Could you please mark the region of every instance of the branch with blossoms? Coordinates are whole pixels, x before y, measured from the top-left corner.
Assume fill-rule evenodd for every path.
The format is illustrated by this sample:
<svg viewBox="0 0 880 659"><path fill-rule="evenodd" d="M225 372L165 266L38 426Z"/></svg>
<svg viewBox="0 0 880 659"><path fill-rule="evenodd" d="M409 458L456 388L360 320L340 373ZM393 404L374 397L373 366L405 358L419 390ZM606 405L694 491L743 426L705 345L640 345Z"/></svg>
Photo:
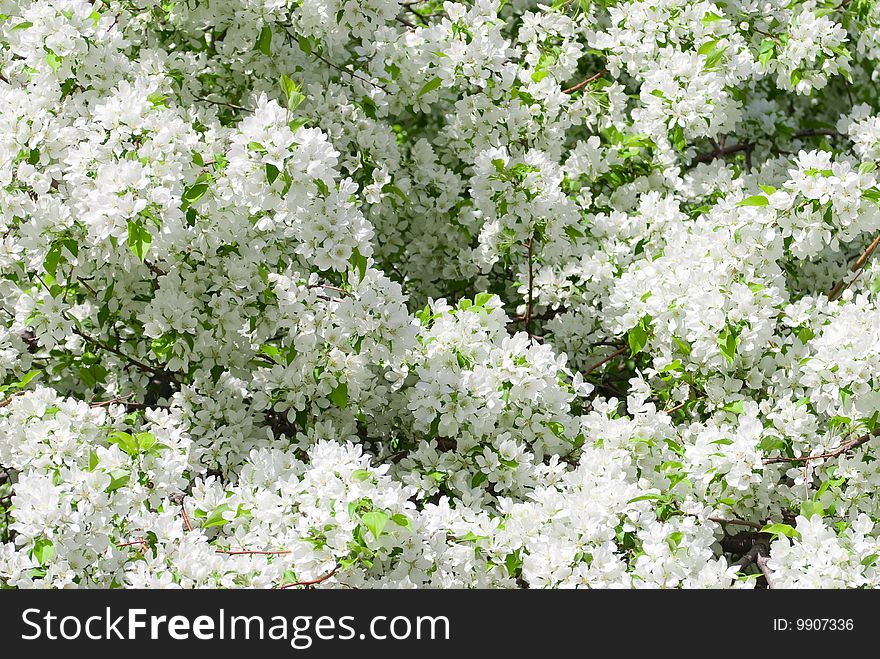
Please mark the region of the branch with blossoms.
<svg viewBox="0 0 880 659"><path fill-rule="evenodd" d="M744 152L749 161L756 147L754 142L745 141L727 145L724 139L717 141L709 140L713 147L711 151L706 152L696 155L690 163L690 168L702 163L709 163L718 158L722 158ZM839 137L839 133L835 130L831 129L818 128L798 131L793 134L791 138L801 139L820 136Z"/></svg>
<svg viewBox="0 0 880 659"><path fill-rule="evenodd" d="M601 70L586 79L575 85L571 87L564 89L563 93L567 94L571 94L577 91L582 89L591 83L603 76L606 72L605 70Z"/></svg>
<svg viewBox="0 0 880 659"><path fill-rule="evenodd" d="M292 583L286 584L276 587L279 589L288 589L296 587L311 587L322 583L332 578L342 566L336 565L331 571L315 579L309 580L299 581Z"/></svg>
<svg viewBox="0 0 880 659"><path fill-rule="evenodd" d="M880 234L878 234L853 264L851 267L852 276L846 279L842 279L828 292L828 298L833 301L839 299L843 292L851 287L861 274L869 261L880 244Z"/></svg>
<svg viewBox="0 0 880 659"><path fill-rule="evenodd" d="M880 436L880 426L873 431L869 432L850 440L844 442L837 448L832 451L821 454L798 457L777 457L765 458L763 464L793 463L798 462L804 463L819 460L825 460L835 458L851 451L860 446L865 444L874 438Z"/></svg>
<svg viewBox="0 0 880 659"><path fill-rule="evenodd" d="M880 585L871 554L880 514L860 484L869 477L880 377L880 299L868 275L878 247L880 116L872 42L880 24L865 2L828 8L801 0L762 14L714 3L710 11L687 11L686 1L351 2L329 22L315 20L315 3L211 3L212 11L181 11L179 3L96 4L91 18L44 0L36 13L5 2L2 30L11 52L0 68L5 141L0 139L0 378L0 586L45 587L175 583L293 588L367 586L612 587ZM830 550L837 582L810 560L818 538ZM226 571L191 570L191 542ZM153 533L170 528L184 543L154 542ZM623 523L602 539L583 530L608 527L609 519Z"/></svg>

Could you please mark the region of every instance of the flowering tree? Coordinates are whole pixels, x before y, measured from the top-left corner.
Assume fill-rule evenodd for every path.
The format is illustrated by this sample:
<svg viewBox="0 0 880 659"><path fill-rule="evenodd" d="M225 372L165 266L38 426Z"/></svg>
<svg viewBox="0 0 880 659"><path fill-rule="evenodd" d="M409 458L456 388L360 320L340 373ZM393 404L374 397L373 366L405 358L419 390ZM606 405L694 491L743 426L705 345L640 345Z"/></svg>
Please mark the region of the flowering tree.
<svg viewBox="0 0 880 659"><path fill-rule="evenodd" d="M851 587L880 585L880 502L873 492L880 480L880 269L870 259L880 239L879 4L869 0L619 0L475 0L464 2L368 0L0 0L0 587L489 587Z"/></svg>

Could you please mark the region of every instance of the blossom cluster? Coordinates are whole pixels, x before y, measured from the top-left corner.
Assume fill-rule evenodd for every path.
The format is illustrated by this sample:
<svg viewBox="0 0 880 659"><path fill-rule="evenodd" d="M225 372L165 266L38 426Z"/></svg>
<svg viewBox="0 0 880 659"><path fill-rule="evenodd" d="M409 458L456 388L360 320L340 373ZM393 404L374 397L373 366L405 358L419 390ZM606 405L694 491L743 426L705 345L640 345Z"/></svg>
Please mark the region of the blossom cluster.
<svg viewBox="0 0 880 659"><path fill-rule="evenodd" d="M871 259L880 242L880 4L870 0L699 0L0 0L0 588L241 587L759 588L880 587L880 266Z"/></svg>

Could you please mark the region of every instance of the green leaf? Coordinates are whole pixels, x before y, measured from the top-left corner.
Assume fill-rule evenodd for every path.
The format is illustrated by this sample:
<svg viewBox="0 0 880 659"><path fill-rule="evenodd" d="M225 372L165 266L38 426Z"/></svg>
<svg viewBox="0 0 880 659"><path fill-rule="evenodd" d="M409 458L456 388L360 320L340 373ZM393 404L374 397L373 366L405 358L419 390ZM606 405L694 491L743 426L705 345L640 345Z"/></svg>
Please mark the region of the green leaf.
<svg viewBox="0 0 880 659"><path fill-rule="evenodd" d="M642 495L634 498L628 501L627 504L630 504L642 501L657 500L663 498L662 495L654 493L650 493L648 494Z"/></svg>
<svg viewBox="0 0 880 659"><path fill-rule="evenodd" d="M395 185L391 183L386 183L382 188L382 193L391 193L395 195L401 199L405 203L409 203L409 200L407 196L400 188Z"/></svg>
<svg viewBox="0 0 880 659"><path fill-rule="evenodd" d="M719 334L718 343L721 352L730 366L734 363L739 340L739 330L733 327L728 324L723 331Z"/></svg>
<svg viewBox="0 0 880 659"><path fill-rule="evenodd" d="M718 39L714 39L716 40L711 40L703 44L698 50L698 54L702 55L706 55L712 52L716 47L719 41Z"/></svg>
<svg viewBox="0 0 880 659"><path fill-rule="evenodd" d="M205 520L202 524L202 528L209 528L217 526L222 526L226 524L228 520L223 517L223 513L230 511L231 509L227 503L221 504L207 515Z"/></svg>
<svg viewBox="0 0 880 659"><path fill-rule="evenodd" d="M154 108L155 107L160 108L167 107L167 103L168 97L160 92L154 92L148 95L148 100Z"/></svg>
<svg viewBox="0 0 880 659"><path fill-rule="evenodd" d="M16 384L19 389L23 388L35 378L41 374L43 370L37 369L30 371L23 376Z"/></svg>
<svg viewBox="0 0 880 659"><path fill-rule="evenodd" d="M367 261L366 257L362 256L356 248L350 258L350 263L358 270L359 276L359 280L363 282L367 268Z"/></svg>
<svg viewBox="0 0 880 659"><path fill-rule="evenodd" d="M203 197L209 188L209 184L206 182L198 182L185 190L183 194L183 201L187 207L194 204Z"/></svg>
<svg viewBox="0 0 880 659"><path fill-rule="evenodd" d="M756 195L747 198L737 203L737 207L763 207L768 205L769 203L768 199L762 195Z"/></svg>
<svg viewBox="0 0 880 659"><path fill-rule="evenodd" d="M744 404L742 400L738 400L725 404L721 409L725 411L740 415L744 414Z"/></svg>
<svg viewBox="0 0 880 659"><path fill-rule="evenodd" d="M493 298L493 294L485 292L476 295L474 299L474 306L478 307L482 307Z"/></svg>
<svg viewBox="0 0 880 659"><path fill-rule="evenodd" d="M299 48L307 55L312 55L313 50L310 39L304 36L298 36L297 40Z"/></svg>
<svg viewBox="0 0 880 659"><path fill-rule="evenodd" d="M390 519L396 524L404 528L411 529L412 525L411 521L406 515L398 513L393 515Z"/></svg>
<svg viewBox="0 0 880 659"><path fill-rule="evenodd" d="M771 38L767 37L761 42L759 50L758 60L762 66L766 68L770 60L774 56L775 50L775 41Z"/></svg>
<svg viewBox="0 0 880 659"><path fill-rule="evenodd" d="M280 172L278 168L274 165L270 163L266 163L265 167L267 182L271 185L278 177Z"/></svg>
<svg viewBox="0 0 880 659"><path fill-rule="evenodd" d="M793 527L787 524L776 523L774 524L770 524L763 527L760 532L770 534L776 537L783 536L800 539L800 533Z"/></svg>
<svg viewBox="0 0 880 659"><path fill-rule="evenodd" d="M549 73L546 69L538 68L532 72L531 77L532 81L538 83L549 75Z"/></svg>
<svg viewBox="0 0 880 659"><path fill-rule="evenodd" d="M488 480L488 475L481 471L477 471L474 475L471 480L471 487L476 488L478 487Z"/></svg>
<svg viewBox="0 0 880 659"><path fill-rule="evenodd" d="M628 337L628 341L632 357L642 351L647 343L649 334L650 319L647 316L642 318L636 326L629 330Z"/></svg>
<svg viewBox="0 0 880 659"><path fill-rule="evenodd" d="M680 125L676 124L672 129L671 140L673 147L680 152L684 151L687 145L684 130Z"/></svg>
<svg viewBox="0 0 880 659"><path fill-rule="evenodd" d="M419 92L418 97L421 97L437 89L442 85L442 81L439 77L435 77L426 83Z"/></svg>
<svg viewBox="0 0 880 659"><path fill-rule="evenodd" d="M109 435L108 440L109 444L116 444L123 451L130 456L135 456L139 452L137 440L129 433L122 431L115 431Z"/></svg>
<svg viewBox="0 0 880 659"><path fill-rule="evenodd" d="M162 445L158 444L154 434L147 432L142 432L134 435L133 437L137 445L139 452L147 452L156 447Z"/></svg>
<svg viewBox="0 0 880 659"><path fill-rule="evenodd" d="M673 336L673 342L681 353L686 356L689 356L692 350L690 344L678 338Z"/></svg>
<svg viewBox="0 0 880 659"><path fill-rule="evenodd" d="M668 536L666 540L668 545L673 552L680 546L681 541L684 537L684 532L677 531L672 533Z"/></svg>
<svg viewBox="0 0 880 659"><path fill-rule="evenodd" d="M359 482L364 481L370 478L371 474L368 470L362 469L358 469L353 471L351 476L354 481Z"/></svg>
<svg viewBox="0 0 880 659"><path fill-rule="evenodd" d="M261 30L256 45L257 49L265 56L271 56L272 29L266 24Z"/></svg>
<svg viewBox="0 0 880 659"><path fill-rule="evenodd" d="M44 271L56 278L57 267L62 255L62 246L60 242L54 242L50 248L43 262Z"/></svg>
<svg viewBox="0 0 880 659"><path fill-rule="evenodd" d="M167 361L176 343L175 333L173 332L166 333L152 340L151 345L151 350L161 361Z"/></svg>
<svg viewBox="0 0 880 659"><path fill-rule="evenodd" d="M705 56L705 69L710 71L717 69L727 49L727 46L719 46L719 40L714 40L706 43L698 50L698 53Z"/></svg>
<svg viewBox="0 0 880 659"><path fill-rule="evenodd" d="M505 565L510 576L516 575L522 567L523 562L520 554L520 550L519 550L507 555L505 559Z"/></svg>
<svg viewBox="0 0 880 659"><path fill-rule="evenodd" d="M33 558L42 566L46 566L55 554L53 542L51 540L44 538L38 538L35 542L33 548L30 553Z"/></svg>
<svg viewBox="0 0 880 659"><path fill-rule="evenodd" d="M370 530L374 537L378 539L382 534L390 518L386 513L379 511L372 511L363 514L361 517L361 522L366 528Z"/></svg>
<svg viewBox="0 0 880 659"><path fill-rule="evenodd" d="M348 392L347 383L341 382L330 392L329 396L330 400L338 407L343 410L346 408L348 401Z"/></svg>
<svg viewBox="0 0 880 659"><path fill-rule="evenodd" d="M57 72L61 66L64 58L58 56L55 52L50 49L46 48L46 61L48 65L53 72Z"/></svg>
<svg viewBox="0 0 880 659"><path fill-rule="evenodd" d="M141 221L128 219L128 245L131 250L138 259L143 262L153 239Z"/></svg>
<svg viewBox="0 0 880 659"><path fill-rule="evenodd" d="M809 519L815 515L822 517L825 515L825 511L824 506L817 502L809 500L801 502L800 510L800 514L806 518Z"/></svg>
<svg viewBox="0 0 880 659"><path fill-rule="evenodd" d="M115 469L109 472L111 478L111 482L105 490L106 493L112 493L128 484L130 476L129 470Z"/></svg>
<svg viewBox="0 0 880 659"><path fill-rule="evenodd" d="M287 76L282 74L281 79L281 88L284 93L288 110L293 111L306 99L305 95L301 93L301 86Z"/></svg>

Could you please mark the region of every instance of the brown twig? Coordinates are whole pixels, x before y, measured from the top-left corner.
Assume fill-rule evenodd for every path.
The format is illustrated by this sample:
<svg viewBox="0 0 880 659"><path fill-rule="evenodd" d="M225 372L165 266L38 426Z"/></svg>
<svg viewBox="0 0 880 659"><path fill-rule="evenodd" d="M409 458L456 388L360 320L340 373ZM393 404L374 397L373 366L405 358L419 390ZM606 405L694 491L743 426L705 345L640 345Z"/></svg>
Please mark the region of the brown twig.
<svg viewBox="0 0 880 659"><path fill-rule="evenodd" d="M253 112L252 109L224 101L215 100L204 97L194 96L195 100L211 104L220 106L239 111L248 112Z"/></svg>
<svg viewBox="0 0 880 659"><path fill-rule="evenodd" d="M592 366L587 369L583 374L585 377L608 362L614 359L626 351L627 346L623 346L618 349Z"/></svg>
<svg viewBox="0 0 880 659"><path fill-rule="evenodd" d="M733 519L727 519L715 517L708 517L707 520L722 524L745 526L759 530L763 528L763 525L759 523L735 518Z"/></svg>
<svg viewBox="0 0 880 659"><path fill-rule="evenodd" d="M698 401L705 397L705 393L701 393L694 397L686 400L670 408L662 410L665 414L671 414L681 409L690 403Z"/></svg>
<svg viewBox="0 0 880 659"><path fill-rule="evenodd" d="M563 90L563 93L567 94L571 94L580 89L604 75L605 70L601 70L583 81L569 88Z"/></svg>
<svg viewBox="0 0 880 659"><path fill-rule="evenodd" d="M306 287L310 289L321 288L338 292L344 296L350 294L349 291L336 286L325 284L311 284Z"/></svg>
<svg viewBox="0 0 880 659"><path fill-rule="evenodd" d="M735 563L739 569L738 571L742 571L749 566L754 563L761 550L761 545L755 541L749 550Z"/></svg>
<svg viewBox="0 0 880 659"><path fill-rule="evenodd" d="M105 351L115 354L128 362L132 365L143 371L150 372L162 378L168 378L175 381L174 375L158 367L153 366L140 361L124 353L118 349L102 342L90 336L74 326L73 332L78 335L86 341Z"/></svg>
<svg viewBox="0 0 880 659"><path fill-rule="evenodd" d="M798 138L822 136L839 137L840 133L833 129L819 128L814 129L808 129L796 132L792 137Z"/></svg>
<svg viewBox="0 0 880 659"><path fill-rule="evenodd" d="M240 555L282 555L292 553L287 550L274 551L252 550L215 550L215 553L220 554L233 556Z"/></svg>
<svg viewBox="0 0 880 659"><path fill-rule="evenodd" d="M3 408L11 404L15 397L22 395L27 392L23 391L19 391L12 394L5 399L0 403L0 408Z"/></svg>
<svg viewBox="0 0 880 659"><path fill-rule="evenodd" d="M287 589L299 586L303 586L307 587L319 584L333 577L339 569L340 565L337 565L328 573L314 580L300 581L279 586L278 589Z"/></svg>
<svg viewBox="0 0 880 659"><path fill-rule="evenodd" d="M880 244L880 234L878 234L855 262L851 268L851 272L856 274L847 282L845 278L841 280L828 292L828 298L832 301L837 300L840 296L846 290L858 279L867 263Z"/></svg>
<svg viewBox="0 0 880 659"><path fill-rule="evenodd" d="M717 158L745 151L748 157L754 148L754 144L746 142L742 142L729 146L719 146L710 152L697 155L691 162L692 167L700 163L709 163Z"/></svg>
<svg viewBox="0 0 880 659"><path fill-rule="evenodd" d="M193 532L193 527L191 523L187 513L185 509L185 506L183 502L181 502L181 513L184 523L185 527L188 532Z"/></svg>
<svg viewBox="0 0 880 659"><path fill-rule="evenodd" d="M685 516L692 517L696 519L703 519L725 525L734 525L743 526L755 529L759 531L764 527L761 523L735 518L732 519L722 518L712 516L704 518L695 513L682 512Z"/></svg>
<svg viewBox="0 0 880 659"><path fill-rule="evenodd" d="M111 399L102 401L94 401L90 403L90 407L95 408L99 408L106 407L111 405L118 404L130 407L134 407L143 408L147 406L139 403L135 403L128 400L135 394L129 394L128 396L122 397L115 397Z"/></svg>
<svg viewBox="0 0 880 659"><path fill-rule="evenodd" d="M752 164L751 160L753 152L755 148L755 143L746 141L727 146L722 139L721 145L716 143L713 140L709 140L714 150L697 155L691 162L691 167L701 163L708 163L720 157L724 157L741 152L745 152L745 156L747 169L751 169ZM819 128L815 129L808 129L795 132L792 137L801 139L806 137L825 136L836 137L840 134L832 129Z"/></svg>
<svg viewBox="0 0 880 659"><path fill-rule="evenodd" d="M755 561L766 581L768 589L774 589L773 574L768 565L769 558L759 551Z"/></svg>
<svg viewBox="0 0 880 659"><path fill-rule="evenodd" d="M528 258L528 273L527 296L527 306L524 320L527 334L531 337L532 333L533 290L534 279L533 270L533 249L534 237L530 236L527 246Z"/></svg>
<svg viewBox="0 0 880 659"><path fill-rule="evenodd" d="M167 272L158 267L155 263L152 262L145 259L144 264L154 275L159 276L163 276L167 275ZM204 165L207 166L207 163Z"/></svg>
<svg viewBox="0 0 880 659"><path fill-rule="evenodd" d="M145 540L145 539L141 537L135 540L128 542L115 545L118 548L123 548L132 546L136 545L140 546L142 553L146 553L149 549L149 546Z"/></svg>
<svg viewBox="0 0 880 659"><path fill-rule="evenodd" d="M876 436L880 436L880 426L873 431L851 440L842 443L837 449L823 454L799 457L777 457L767 458L763 460L763 464L770 464L792 462L807 462L815 460L835 458L853 449L866 443Z"/></svg>
<svg viewBox="0 0 880 659"><path fill-rule="evenodd" d="M768 590L773 588L773 579L772 572L767 564L770 550L769 541L765 538L754 540L754 543L747 553L746 553L737 561L738 571L742 572L752 564L756 564L761 573L765 578Z"/></svg>

